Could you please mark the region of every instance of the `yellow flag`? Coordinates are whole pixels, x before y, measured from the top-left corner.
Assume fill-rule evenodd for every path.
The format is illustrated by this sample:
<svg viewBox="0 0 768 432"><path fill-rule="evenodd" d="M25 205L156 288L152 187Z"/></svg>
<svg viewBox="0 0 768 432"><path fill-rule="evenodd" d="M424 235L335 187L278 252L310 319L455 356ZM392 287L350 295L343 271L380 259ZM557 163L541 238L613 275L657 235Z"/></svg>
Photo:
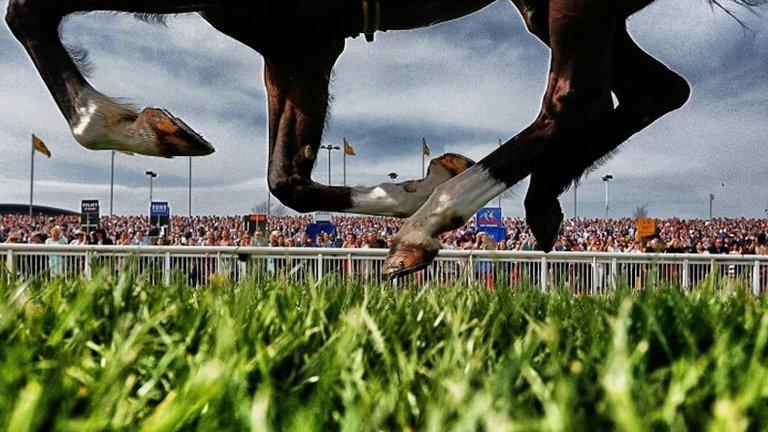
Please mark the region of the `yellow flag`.
<svg viewBox="0 0 768 432"><path fill-rule="evenodd" d="M32 142L34 150L44 155L48 158L52 157L51 156L51 152L40 138L33 134L32 137Z"/></svg>
<svg viewBox="0 0 768 432"><path fill-rule="evenodd" d="M431 155L431 151L427 143L426 138L424 138L422 139L423 149L423 153L425 156L429 156Z"/></svg>
<svg viewBox="0 0 768 432"><path fill-rule="evenodd" d="M354 149L349 143L346 138L343 138L344 149L344 153L348 156L355 156L356 154L355 150Z"/></svg>

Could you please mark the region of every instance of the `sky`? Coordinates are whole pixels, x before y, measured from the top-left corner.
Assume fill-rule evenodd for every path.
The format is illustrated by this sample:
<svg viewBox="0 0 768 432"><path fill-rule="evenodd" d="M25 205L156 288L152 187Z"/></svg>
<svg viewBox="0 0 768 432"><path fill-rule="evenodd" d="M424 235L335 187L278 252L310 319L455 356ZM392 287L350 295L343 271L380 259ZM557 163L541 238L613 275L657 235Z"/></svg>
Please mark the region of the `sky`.
<svg viewBox="0 0 768 432"><path fill-rule="evenodd" d="M375 43L349 38L335 69L332 86L333 101L323 143L338 144L346 136L359 155L347 161L348 185L372 185L387 181L387 174L395 170L403 179L418 178L421 172L421 136L426 137L434 155L452 151L478 160L531 123L537 114L546 82L550 51L527 32L518 12L508 0L500 0L476 14L426 29L377 33ZM579 217L601 217L604 213L604 174L612 173L610 217L631 216L636 207L645 204L652 217L706 218L710 193L715 194L714 216L768 217L768 8L762 8L760 17L734 5L733 9L749 30L721 11L711 9L705 0L660 0L629 19L629 30L639 45L689 80L694 92L686 107L666 116L622 145L618 154L583 180L578 190ZM69 17L61 29L65 42L87 48L95 68L90 82L105 95L130 99L135 105L165 107L203 135L218 149L214 155L193 160L193 214L245 214L266 199L267 126L261 55L218 32L195 14L171 17L166 27L140 22L129 16L95 13ZM0 63L3 79L0 88L0 203L28 203L31 133L39 135L53 152L53 158L35 157L35 203L77 210L81 199L99 198L104 213L109 206L110 152L89 151L78 144L21 45L4 24L0 26ZM115 173L115 214L144 214L148 206L148 168L158 172L153 197L169 201L174 214L187 214L187 160L117 155ZM506 216L522 216L527 180L514 187L502 200ZM322 152L313 178L327 181L327 152ZM333 183L341 183L341 153L333 153ZM567 218L573 215L573 195L567 191L560 199Z"/></svg>

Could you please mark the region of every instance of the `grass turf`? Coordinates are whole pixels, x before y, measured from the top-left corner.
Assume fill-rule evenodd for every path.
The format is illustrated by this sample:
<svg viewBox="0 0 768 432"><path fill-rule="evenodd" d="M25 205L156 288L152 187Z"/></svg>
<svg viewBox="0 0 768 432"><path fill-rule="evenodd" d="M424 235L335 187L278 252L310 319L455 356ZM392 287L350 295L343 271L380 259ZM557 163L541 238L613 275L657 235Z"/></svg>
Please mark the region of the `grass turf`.
<svg viewBox="0 0 768 432"><path fill-rule="evenodd" d="M180 284L154 285L125 273L120 278L96 277L93 281L0 283L0 429L81 431L100 430L296 430L300 431L421 430L554 430L763 430L768 427L768 319L766 300L740 291L701 289L686 294L673 287L649 287L641 293L620 292L602 297L575 297L564 291L544 295L533 290L513 292L455 285L416 290L396 290L328 280L318 283L277 282L232 284L222 280L201 291Z"/></svg>

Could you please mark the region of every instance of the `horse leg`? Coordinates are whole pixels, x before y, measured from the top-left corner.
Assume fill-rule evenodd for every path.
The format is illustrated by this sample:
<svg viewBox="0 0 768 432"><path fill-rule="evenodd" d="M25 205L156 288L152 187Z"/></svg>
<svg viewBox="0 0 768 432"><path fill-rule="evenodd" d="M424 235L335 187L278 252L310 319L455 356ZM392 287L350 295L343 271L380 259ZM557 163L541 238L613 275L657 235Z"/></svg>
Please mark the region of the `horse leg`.
<svg viewBox="0 0 768 432"><path fill-rule="evenodd" d="M397 184L387 183L372 188L356 187L338 187L320 184L311 179L325 124L328 106L328 89L332 67L345 46L342 40L325 42L304 40L300 44L275 50L263 46L259 49L265 57L265 79L268 97L270 158L268 180L271 192L284 204L300 212L321 210L403 217L412 214L423 204L437 186L461 173L474 163L459 155L445 155L431 162L429 173L425 179Z"/></svg>
<svg viewBox="0 0 768 432"><path fill-rule="evenodd" d="M210 0L193 1L189 0L159 1L149 0L10 0L5 20L15 36L27 51L61 111L66 118L76 140L86 148L99 150L108 149L122 150L153 156L197 156L210 154L214 151L209 143L185 124L164 110L151 108L139 112L100 93L91 86L81 72L60 39L58 27L62 19L71 13L103 10L152 14L182 13L196 11L208 4L214 7L231 7L221 2Z"/></svg>
<svg viewBox="0 0 768 432"><path fill-rule="evenodd" d="M613 30L616 19L616 4L611 0L552 0L549 6L548 23L552 57L547 88L540 114L531 126L462 174L438 187L428 200L407 222L395 239L395 243L384 264L383 274L395 276L417 270L429 264L437 254L439 247L438 234L462 225L480 208L500 193L544 165L548 155L559 148L565 138L587 142L595 136L600 136L605 128L606 115L612 108L610 93L610 76Z"/></svg>
<svg viewBox="0 0 768 432"><path fill-rule="evenodd" d="M603 140L580 143L570 143L546 165L532 174L528 191L525 199L526 219L542 250L550 252L557 237L563 217L558 197L577 178L599 160L604 158L630 137L666 114L682 107L689 98L690 88L684 79L640 48L631 38L623 24L616 32L612 62L611 81L612 89L618 100L618 105L612 114L618 127Z"/></svg>

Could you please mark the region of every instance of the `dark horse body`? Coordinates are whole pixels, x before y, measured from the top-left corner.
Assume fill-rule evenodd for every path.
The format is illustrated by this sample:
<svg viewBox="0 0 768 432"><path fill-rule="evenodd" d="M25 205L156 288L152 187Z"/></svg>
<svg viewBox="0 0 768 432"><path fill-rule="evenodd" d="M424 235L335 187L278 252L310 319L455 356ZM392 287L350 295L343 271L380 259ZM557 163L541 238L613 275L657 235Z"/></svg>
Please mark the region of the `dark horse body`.
<svg viewBox="0 0 768 432"><path fill-rule="evenodd" d="M6 19L12 31L27 50L81 145L95 149L118 149L159 156L204 155L214 151L207 142L179 120L162 110L149 109L139 112L110 100L89 85L59 40L57 29L62 17L75 12L105 10L152 15L197 12L214 27L264 55L269 117L269 189L285 204L299 211L321 210L403 216L410 216L387 260L385 272L396 274L420 268L432 261L439 247L436 236L463 223L480 207L512 185L531 174L531 183L525 202L528 221L543 250L551 249L563 217L557 198L576 177L631 136L665 114L682 106L690 96L687 82L635 45L626 30L625 19L653 0L511 0L523 16L529 30L552 49L551 66L540 114L530 126L477 164L457 155L446 155L431 162L429 175L424 180L366 188L332 187L312 181L311 176L323 132L328 104L328 87L333 66L344 48L344 39L365 34L370 40L375 31L419 28L467 15L493 3L489 0L238 0L10 0ZM619 102L614 107L612 93Z"/></svg>

